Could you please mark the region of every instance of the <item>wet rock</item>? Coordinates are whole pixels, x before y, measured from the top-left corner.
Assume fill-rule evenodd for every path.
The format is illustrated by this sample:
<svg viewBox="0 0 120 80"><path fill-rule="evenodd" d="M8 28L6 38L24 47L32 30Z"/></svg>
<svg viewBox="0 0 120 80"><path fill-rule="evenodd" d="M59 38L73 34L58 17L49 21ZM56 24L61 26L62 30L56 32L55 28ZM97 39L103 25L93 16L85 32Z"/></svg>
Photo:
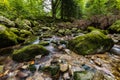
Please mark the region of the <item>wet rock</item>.
<svg viewBox="0 0 120 80"><path fill-rule="evenodd" d="M98 58L94 60L94 63L99 66L103 65L102 64L101 59Z"/></svg>
<svg viewBox="0 0 120 80"><path fill-rule="evenodd" d="M0 16L0 23L7 26L12 27L16 26L14 25L16 24L12 21L2 16Z"/></svg>
<svg viewBox="0 0 120 80"><path fill-rule="evenodd" d="M41 45L45 46L49 45L49 42L47 41L40 41L39 45Z"/></svg>
<svg viewBox="0 0 120 80"><path fill-rule="evenodd" d="M31 32L27 30L21 29L20 32L20 37L27 38L25 37L32 36L32 33Z"/></svg>
<svg viewBox="0 0 120 80"><path fill-rule="evenodd" d="M0 25L0 42L1 40L0 48L9 47L7 46L12 46L18 43L17 38L18 40L18 36L11 31L5 26L4 25Z"/></svg>
<svg viewBox="0 0 120 80"><path fill-rule="evenodd" d="M37 39L37 37L35 36L30 36L24 41L23 45L26 45L34 43Z"/></svg>
<svg viewBox="0 0 120 80"><path fill-rule="evenodd" d="M113 55L114 54L120 55L120 46L116 45L114 45L110 51Z"/></svg>
<svg viewBox="0 0 120 80"><path fill-rule="evenodd" d="M30 27L31 25L30 21L25 19L23 20L19 18L18 17L15 21L16 25L17 28L26 30L30 30L32 28Z"/></svg>
<svg viewBox="0 0 120 80"><path fill-rule="evenodd" d="M94 76L94 73L93 72L85 71L78 71L74 72L74 80L92 80Z"/></svg>
<svg viewBox="0 0 120 80"><path fill-rule="evenodd" d="M17 72L17 77L21 78L25 78L29 76L29 73L20 71Z"/></svg>
<svg viewBox="0 0 120 80"><path fill-rule="evenodd" d="M53 76L58 76L60 69L59 65L53 65L46 67L44 71L46 71L50 73L51 75L51 76L55 77Z"/></svg>
<svg viewBox="0 0 120 80"><path fill-rule="evenodd" d="M45 38L51 38L52 36L53 35L49 32L45 32L47 33L42 33L40 37L40 39Z"/></svg>
<svg viewBox="0 0 120 80"><path fill-rule="evenodd" d="M110 50L111 48L114 44L113 40L107 36L103 34L103 33L98 30L93 30L93 31L89 33L82 36L79 36L74 39L73 39L69 41L67 47L68 45L68 48L75 52L79 54L85 55L88 54L103 53Z"/></svg>
<svg viewBox="0 0 120 80"><path fill-rule="evenodd" d="M52 59L51 64L53 64L57 65L62 61L58 58L60 57L55 57L57 56L53 57L53 61Z"/></svg>
<svg viewBox="0 0 120 80"><path fill-rule="evenodd" d="M72 30L70 30L74 33L77 33L75 32L79 29L75 28L72 28Z"/></svg>
<svg viewBox="0 0 120 80"><path fill-rule="evenodd" d="M35 59L33 58L37 55L41 55L39 54L44 55L45 55L49 53L50 52L43 47L43 46L35 44L27 46L26 46L20 49L14 51L12 55L12 59L19 62L24 61L28 61L32 59Z"/></svg>
<svg viewBox="0 0 120 80"><path fill-rule="evenodd" d="M64 35L65 31L64 29L60 29L59 31L58 29L58 34L63 35Z"/></svg>
<svg viewBox="0 0 120 80"><path fill-rule="evenodd" d="M64 45L59 45L58 48L59 50L63 50L64 49Z"/></svg>
<svg viewBox="0 0 120 80"><path fill-rule="evenodd" d="M68 54L69 54L73 53L68 49L64 49L64 52Z"/></svg>
<svg viewBox="0 0 120 80"><path fill-rule="evenodd" d="M50 27L41 27L42 31L52 30L51 29Z"/></svg>
<svg viewBox="0 0 120 80"><path fill-rule="evenodd" d="M64 72L63 78L66 80L70 80L70 77L68 72L66 72L65 74Z"/></svg>
<svg viewBox="0 0 120 80"><path fill-rule="evenodd" d="M68 69L68 64L66 63L63 64L62 62L60 65L60 71L63 72L67 71Z"/></svg>
<svg viewBox="0 0 120 80"><path fill-rule="evenodd" d="M67 29L65 31L65 35L69 35L72 34L71 30Z"/></svg>
<svg viewBox="0 0 120 80"><path fill-rule="evenodd" d="M41 60L42 55L38 55L36 56L35 57L35 63L40 63L40 58Z"/></svg>
<svg viewBox="0 0 120 80"><path fill-rule="evenodd" d="M10 31L11 31L17 35L19 35L20 34L18 29L16 28L11 27L10 29L9 27Z"/></svg>
<svg viewBox="0 0 120 80"><path fill-rule="evenodd" d="M78 66L74 67L76 66L73 66L69 65L69 74L73 76L75 71L84 71L84 69L83 69Z"/></svg>

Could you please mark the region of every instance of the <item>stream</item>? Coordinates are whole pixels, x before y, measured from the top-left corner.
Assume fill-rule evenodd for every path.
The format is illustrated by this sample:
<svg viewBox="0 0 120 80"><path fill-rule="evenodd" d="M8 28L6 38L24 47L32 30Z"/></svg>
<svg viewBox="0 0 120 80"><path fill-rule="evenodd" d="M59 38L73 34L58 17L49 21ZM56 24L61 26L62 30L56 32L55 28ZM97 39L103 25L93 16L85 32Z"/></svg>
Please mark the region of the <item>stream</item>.
<svg viewBox="0 0 120 80"><path fill-rule="evenodd" d="M81 76L81 80L90 80L88 79L97 80L120 80L120 45L114 45L110 52L107 52L103 54L99 54L89 55L84 56L76 54L65 47L67 46L59 41L66 41L68 40L68 36L62 37L53 36L52 38L43 38L42 40L49 42L49 45L45 46L46 49L50 51L49 55L43 56L40 55L36 56L34 61L25 62L21 63L14 62L10 57L2 57L6 59L4 65L0 65L0 72L3 72L2 74L0 73L0 80L74 80L73 78L75 70L76 71L81 71L86 72L86 75L82 74ZM47 72L42 71L42 67L43 68L47 66L56 66L56 64L59 64L60 66L60 70L59 75L57 74L53 77ZM31 44L38 44L41 40L39 40L39 38L38 38ZM28 67L30 66L28 65L33 65L34 68L35 66L35 70L31 71Z"/></svg>

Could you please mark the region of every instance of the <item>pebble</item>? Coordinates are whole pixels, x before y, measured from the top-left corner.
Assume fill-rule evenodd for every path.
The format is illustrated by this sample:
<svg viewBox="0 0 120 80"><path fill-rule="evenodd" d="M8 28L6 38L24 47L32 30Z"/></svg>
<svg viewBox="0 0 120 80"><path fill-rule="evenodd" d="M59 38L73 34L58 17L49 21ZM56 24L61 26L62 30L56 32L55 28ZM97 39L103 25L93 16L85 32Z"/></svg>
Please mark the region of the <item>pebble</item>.
<svg viewBox="0 0 120 80"><path fill-rule="evenodd" d="M64 49L64 52L68 54L71 54L71 51L68 49Z"/></svg>
<svg viewBox="0 0 120 80"><path fill-rule="evenodd" d="M17 77L22 78L24 78L28 76L30 74L20 71L18 71L17 76Z"/></svg>
<svg viewBox="0 0 120 80"><path fill-rule="evenodd" d="M64 73L63 77L64 79L65 80L70 80L70 77L68 72Z"/></svg>
<svg viewBox="0 0 120 80"><path fill-rule="evenodd" d="M67 71L68 69L68 64L66 63L64 64L60 64L60 71L63 72Z"/></svg>

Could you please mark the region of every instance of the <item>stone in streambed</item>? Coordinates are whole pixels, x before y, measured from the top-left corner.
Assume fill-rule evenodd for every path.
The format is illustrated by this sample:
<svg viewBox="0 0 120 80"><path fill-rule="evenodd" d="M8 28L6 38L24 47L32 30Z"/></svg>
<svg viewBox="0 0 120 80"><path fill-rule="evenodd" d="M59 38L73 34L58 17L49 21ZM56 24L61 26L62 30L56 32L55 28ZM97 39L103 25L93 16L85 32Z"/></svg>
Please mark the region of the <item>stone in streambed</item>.
<svg viewBox="0 0 120 80"><path fill-rule="evenodd" d="M102 53L103 53L110 50L114 44L113 40L101 32L102 31L97 30L93 30L93 31L84 35L80 36L77 37L69 41L67 47L73 51L79 54L86 55L87 54Z"/></svg>
<svg viewBox="0 0 120 80"><path fill-rule="evenodd" d="M74 73L74 80L92 80L94 76L94 73L89 71L77 71L75 72Z"/></svg>
<svg viewBox="0 0 120 80"><path fill-rule="evenodd" d="M27 46L26 46L20 49L14 51L12 55L12 59L19 62L24 61L28 61L32 59L35 59L33 58L37 55L41 55L39 54L44 55L45 55L49 53L50 52L43 47L43 46L35 44Z"/></svg>

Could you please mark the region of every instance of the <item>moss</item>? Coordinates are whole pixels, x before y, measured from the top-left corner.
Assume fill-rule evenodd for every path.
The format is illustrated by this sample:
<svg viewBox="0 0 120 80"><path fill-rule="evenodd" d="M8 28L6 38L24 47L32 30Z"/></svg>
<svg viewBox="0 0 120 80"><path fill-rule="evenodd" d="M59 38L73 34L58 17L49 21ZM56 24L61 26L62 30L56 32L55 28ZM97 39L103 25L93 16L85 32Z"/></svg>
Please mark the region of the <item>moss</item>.
<svg viewBox="0 0 120 80"><path fill-rule="evenodd" d="M26 45L33 43L36 39L37 41L37 37L35 36L29 36L25 41L23 44Z"/></svg>
<svg viewBox="0 0 120 80"><path fill-rule="evenodd" d="M60 29L59 31L58 29L58 33L62 35L64 35L65 31L64 29Z"/></svg>
<svg viewBox="0 0 120 80"><path fill-rule="evenodd" d="M53 78L55 76L59 73L60 69L59 65L52 65L47 67L46 67L42 70L45 71L46 71L50 73Z"/></svg>
<svg viewBox="0 0 120 80"><path fill-rule="evenodd" d="M0 48L14 45L18 43L17 40L18 36L11 31L6 27L4 25L0 25L0 42L1 40Z"/></svg>
<svg viewBox="0 0 120 80"><path fill-rule="evenodd" d="M108 29L110 32L111 33L120 33L120 20L117 20L116 22L111 25Z"/></svg>
<svg viewBox="0 0 120 80"><path fill-rule="evenodd" d="M35 45L32 45L26 46L20 49L14 51L12 55L12 59L19 62L24 61L28 61L32 59L34 59L35 56L41 54L41 55L45 55L49 53L50 52L43 47L44 46L33 44Z"/></svg>
<svg viewBox="0 0 120 80"><path fill-rule="evenodd" d="M16 28L10 28L10 32L11 31L16 34L19 35L19 30Z"/></svg>
<svg viewBox="0 0 120 80"><path fill-rule="evenodd" d="M108 34L108 31L107 30L103 30L96 28L92 26L89 26L87 29L88 32L90 32L94 30L97 30L105 34Z"/></svg>
<svg viewBox="0 0 120 80"><path fill-rule="evenodd" d="M50 32L45 32L47 33L43 33L40 37L40 39L43 38L51 38L52 37L52 33Z"/></svg>
<svg viewBox="0 0 120 80"><path fill-rule="evenodd" d="M33 34L29 31L25 30L21 29L23 30L20 30L20 37L23 37L24 38L32 35Z"/></svg>
<svg viewBox="0 0 120 80"><path fill-rule="evenodd" d="M72 31L74 33L76 33L78 29L76 28L72 28L71 32Z"/></svg>
<svg viewBox="0 0 120 80"><path fill-rule="evenodd" d="M72 34L71 30L67 29L66 29L64 34L67 35L68 35Z"/></svg>
<svg viewBox="0 0 120 80"><path fill-rule="evenodd" d="M114 44L111 38L108 37L98 30L93 30L93 31L85 35L77 37L76 38L69 41L67 47L68 45L68 48L77 53L80 54L84 55L89 54L99 53L103 53L111 49L111 48Z"/></svg>
<svg viewBox="0 0 120 80"><path fill-rule="evenodd" d="M51 30L51 29L52 28L48 27L44 26L46 27L41 27L42 31L46 31Z"/></svg>
<svg viewBox="0 0 120 80"><path fill-rule="evenodd" d="M49 45L49 42L45 41L40 41L39 45L41 45L45 46Z"/></svg>
<svg viewBox="0 0 120 80"><path fill-rule="evenodd" d="M31 26L31 22L30 21L25 19L23 20L19 18L18 17L15 21L16 25L17 28L22 29L28 30L32 28L29 26Z"/></svg>

